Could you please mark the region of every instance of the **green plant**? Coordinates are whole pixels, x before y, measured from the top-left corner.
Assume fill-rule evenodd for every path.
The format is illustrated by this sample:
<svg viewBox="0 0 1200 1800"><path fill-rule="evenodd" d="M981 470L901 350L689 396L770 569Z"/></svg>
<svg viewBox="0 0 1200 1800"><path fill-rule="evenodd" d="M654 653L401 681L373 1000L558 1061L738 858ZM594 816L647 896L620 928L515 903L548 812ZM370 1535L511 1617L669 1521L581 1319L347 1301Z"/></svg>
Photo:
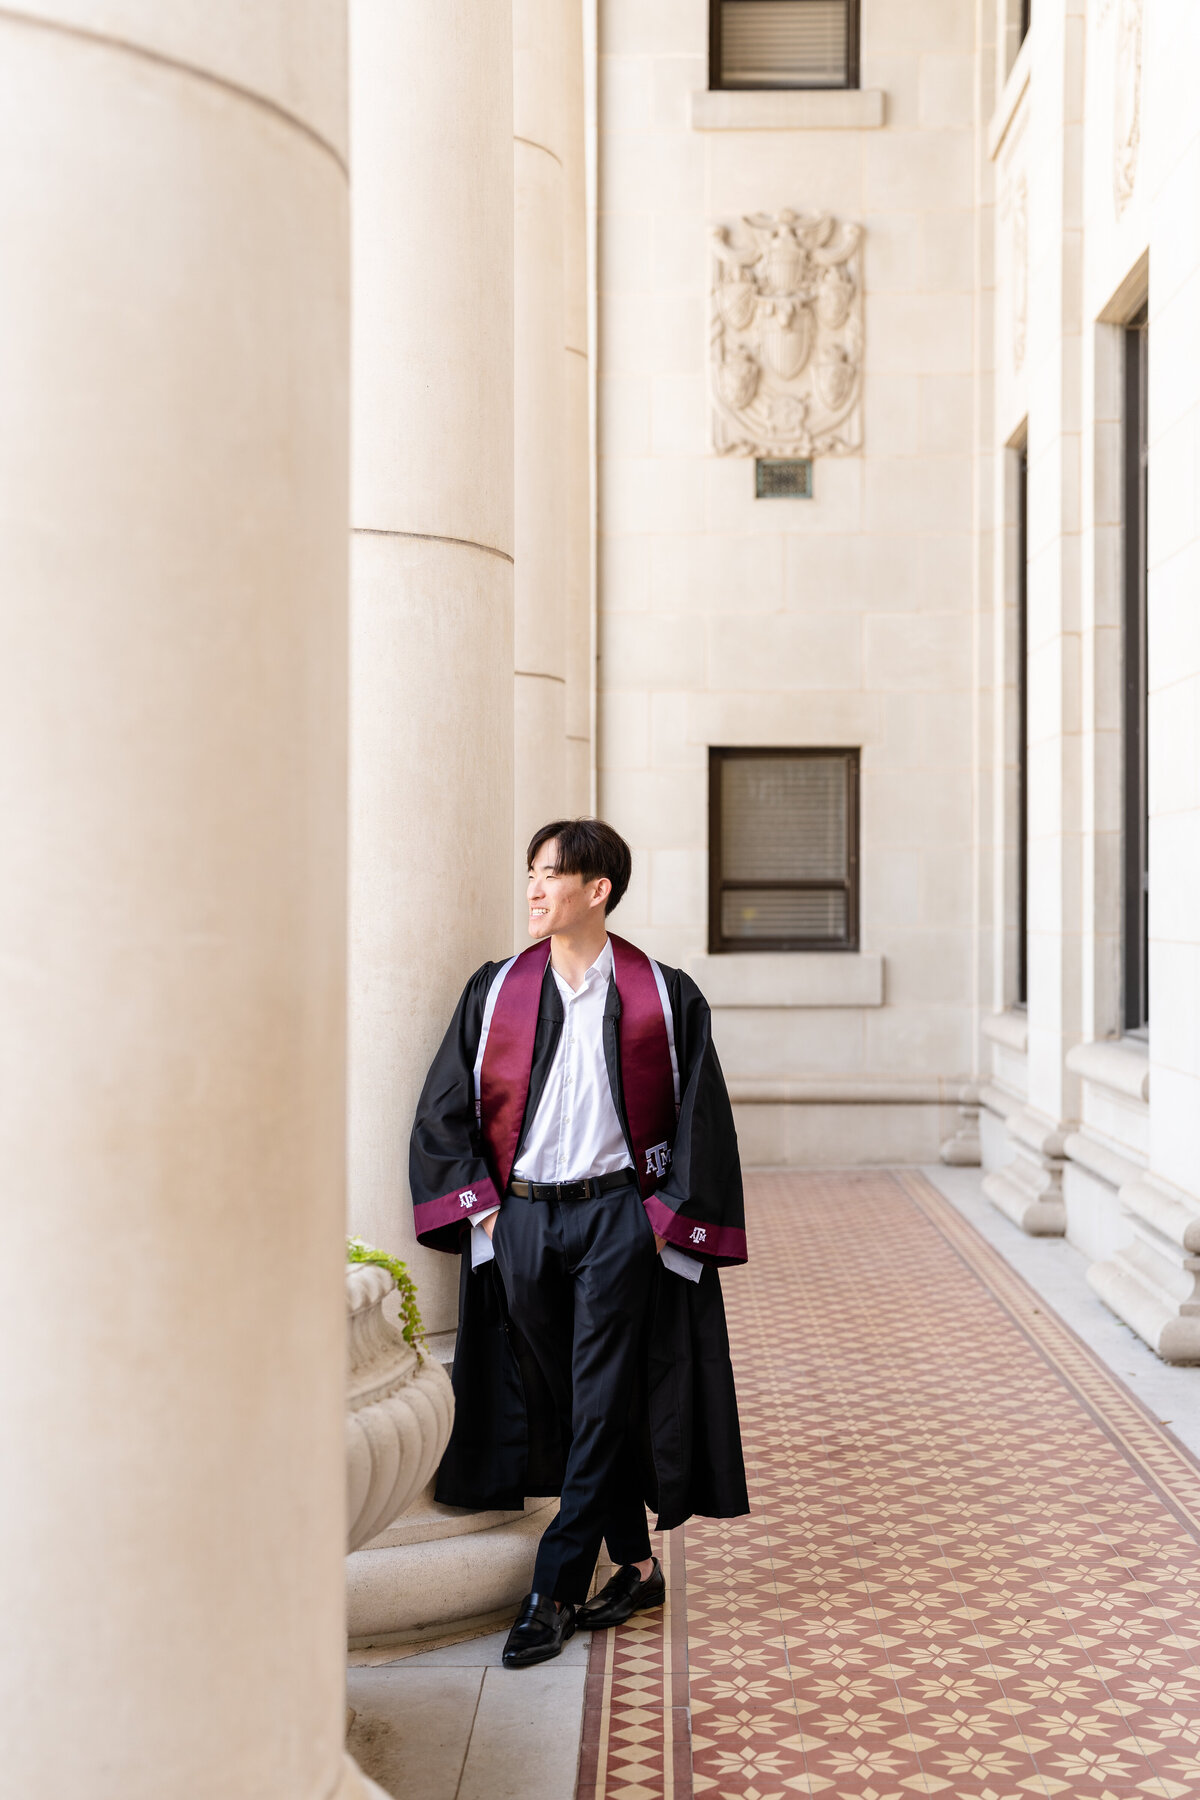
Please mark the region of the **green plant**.
<svg viewBox="0 0 1200 1800"><path fill-rule="evenodd" d="M359 1237L347 1238L346 1259L348 1263L364 1263L377 1265L388 1271L395 1281L400 1298L399 1315L403 1337L408 1344L419 1351L425 1346L424 1330L417 1302L417 1290L405 1263L386 1252L368 1245Z"/></svg>

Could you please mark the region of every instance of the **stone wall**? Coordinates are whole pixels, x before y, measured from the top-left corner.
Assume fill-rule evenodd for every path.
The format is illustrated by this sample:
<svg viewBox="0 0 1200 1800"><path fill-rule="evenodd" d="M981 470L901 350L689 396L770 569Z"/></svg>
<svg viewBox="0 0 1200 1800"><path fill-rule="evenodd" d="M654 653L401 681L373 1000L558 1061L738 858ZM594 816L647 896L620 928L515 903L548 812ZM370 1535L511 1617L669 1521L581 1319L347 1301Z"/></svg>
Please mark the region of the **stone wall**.
<svg viewBox="0 0 1200 1800"><path fill-rule="evenodd" d="M1200 246L1180 221L1195 218L1200 197L1196 126L1187 88L1200 48L1193 9L1143 7L1140 0L1079 3L1040 11L1018 53L998 20L997 101L986 132L996 178L995 449L997 695L992 755L998 771L992 852L1009 877L997 886L984 1140L990 1196L1026 1228L1061 1230L1091 1258L1096 1289L1164 1355L1195 1358L1193 1249L1200 1209L1200 1057L1194 1025L1200 991L1200 928L1194 898L1200 873L1200 644L1196 632L1195 442L1200 373L1196 339ZM1150 1031L1126 1033L1122 1000L1123 378L1124 326L1149 303L1149 537ZM1029 451L1030 956L1028 1011L1015 1011L1015 746L1011 700L1015 682L1015 446L1027 432Z"/></svg>
<svg viewBox="0 0 1200 1800"><path fill-rule="evenodd" d="M863 6L861 91L707 93L707 0L656 7L601 0L599 77L599 784L601 809L632 841L635 879L616 923L651 951L721 986L716 1039L739 1101L739 1132L751 1163L927 1159L957 1122L953 1102L973 1066L974 672L976 561L973 531L976 208L975 20L970 5L883 0ZM860 451L816 455L813 499L756 499L753 458L713 452L708 381L713 226L743 233L744 216L788 208L861 229L862 314ZM862 751L862 954L706 957L708 746L860 746Z"/></svg>

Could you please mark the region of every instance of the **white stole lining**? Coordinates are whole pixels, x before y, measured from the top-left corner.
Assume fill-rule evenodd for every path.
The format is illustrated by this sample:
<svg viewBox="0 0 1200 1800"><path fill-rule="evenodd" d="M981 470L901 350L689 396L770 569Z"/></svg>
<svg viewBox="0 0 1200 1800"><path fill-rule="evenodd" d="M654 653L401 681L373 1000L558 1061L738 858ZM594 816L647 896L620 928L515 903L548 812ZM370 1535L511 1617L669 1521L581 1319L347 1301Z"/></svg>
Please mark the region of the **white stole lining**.
<svg viewBox="0 0 1200 1800"><path fill-rule="evenodd" d="M492 1019L500 989L507 975L517 959L515 955L501 965L491 983L486 997L482 1020L481 1034L473 1071L474 1093L477 1123L481 1116L481 1071Z"/></svg>
<svg viewBox="0 0 1200 1800"><path fill-rule="evenodd" d="M654 975L666 1027L673 1081L674 1099L677 1118L679 1112L681 1095L679 1071L674 1034L673 1016L666 984L660 967L656 960L649 958L650 965Z"/></svg>

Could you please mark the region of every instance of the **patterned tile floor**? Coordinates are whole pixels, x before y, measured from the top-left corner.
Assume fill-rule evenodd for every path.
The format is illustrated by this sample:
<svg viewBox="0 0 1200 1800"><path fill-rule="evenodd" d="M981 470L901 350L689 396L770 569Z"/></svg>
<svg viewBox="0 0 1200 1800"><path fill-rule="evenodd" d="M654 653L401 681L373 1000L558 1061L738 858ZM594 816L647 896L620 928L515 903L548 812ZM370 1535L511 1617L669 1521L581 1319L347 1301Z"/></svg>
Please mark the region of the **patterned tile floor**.
<svg viewBox="0 0 1200 1800"><path fill-rule="evenodd" d="M578 1800L789 1800L808 1793L836 1800L1006 1800L1200 1796L1200 1466L1069 1331L921 1175L760 1173L749 1180L751 1267L725 1279L753 1510L740 1522L694 1521L664 1544L672 1595L667 1609L592 1640Z"/></svg>

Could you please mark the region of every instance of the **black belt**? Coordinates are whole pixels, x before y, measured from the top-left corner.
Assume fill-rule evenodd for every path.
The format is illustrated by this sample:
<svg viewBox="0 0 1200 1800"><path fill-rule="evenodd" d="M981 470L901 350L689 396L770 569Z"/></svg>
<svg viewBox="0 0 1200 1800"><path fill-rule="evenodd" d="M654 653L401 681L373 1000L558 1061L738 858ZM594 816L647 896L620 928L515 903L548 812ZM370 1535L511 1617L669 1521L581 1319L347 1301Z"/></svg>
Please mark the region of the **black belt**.
<svg viewBox="0 0 1200 1800"><path fill-rule="evenodd" d="M578 1202L636 1182L633 1167L611 1173L568 1183L533 1183L519 1179L510 1180L508 1191L520 1197L527 1197L535 1201Z"/></svg>

